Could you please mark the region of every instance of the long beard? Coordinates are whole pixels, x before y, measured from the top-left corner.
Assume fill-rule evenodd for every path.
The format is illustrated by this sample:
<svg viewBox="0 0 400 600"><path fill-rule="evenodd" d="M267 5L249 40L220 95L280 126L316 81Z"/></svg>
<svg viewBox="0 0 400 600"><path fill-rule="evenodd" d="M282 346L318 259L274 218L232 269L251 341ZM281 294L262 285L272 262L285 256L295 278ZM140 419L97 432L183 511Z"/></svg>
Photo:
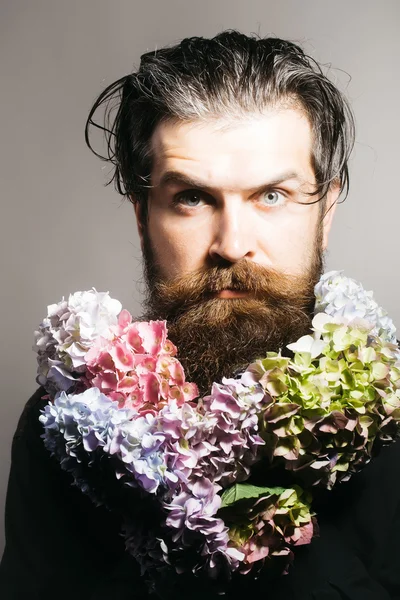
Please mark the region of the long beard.
<svg viewBox="0 0 400 600"><path fill-rule="evenodd" d="M209 392L213 381L219 381L224 377L230 377L246 368L250 362L265 356L268 351L284 350L286 345L309 332L315 299L314 287L324 269L319 231L308 270L301 275L291 276L263 267L245 259L235 264L228 263L213 266L170 281L162 280L148 237L144 244L145 276L147 291L144 304L145 312L143 318L147 320L167 319L168 336L178 348L178 357L185 370L187 380L197 384L202 395ZM247 293L246 297L223 299L214 296L225 288Z"/></svg>

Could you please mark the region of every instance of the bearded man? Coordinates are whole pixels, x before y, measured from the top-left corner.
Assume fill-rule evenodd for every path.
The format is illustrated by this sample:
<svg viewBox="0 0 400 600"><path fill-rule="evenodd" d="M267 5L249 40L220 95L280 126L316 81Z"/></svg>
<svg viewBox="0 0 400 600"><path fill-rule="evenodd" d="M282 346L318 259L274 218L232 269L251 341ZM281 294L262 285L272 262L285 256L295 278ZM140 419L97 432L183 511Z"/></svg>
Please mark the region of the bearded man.
<svg viewBox="0 0 400 600"><path fill-rule="evenodd" d="M275 38L259 39L228 30L211 39L189 38L177 45L142 55L139 70L115 82L99 96L89 115L86 131L88 145L98 109L106 107L104 131L109 152L102 158L113 164L116 189L133 203L143 252L146 287L143 320L167 319L169 338L175 343L188 380L195 381L204 395L214 381L237 374L255 359L281 349L309 331L314 307L314 286L320 278L332 220L340 194L348 192L348 161L355 131L351 111L344 97L312 59L293 43ZM125 552L117 518L82 495L43 447L38 415L45 402L40 388L27 404L15 435L6 511L7 544L0 570L0 596L6 600L28 598L116 598L118 593L137 600L149 597L134 561ZM399 479L391 480L391 465L400 460L399 443L384 450L374 463L331 496L320 501L320 537L296 553L294 566L266 590L258 590L259 597L327 600L400 598L400 578L394 560L399 527Z"/></svg>

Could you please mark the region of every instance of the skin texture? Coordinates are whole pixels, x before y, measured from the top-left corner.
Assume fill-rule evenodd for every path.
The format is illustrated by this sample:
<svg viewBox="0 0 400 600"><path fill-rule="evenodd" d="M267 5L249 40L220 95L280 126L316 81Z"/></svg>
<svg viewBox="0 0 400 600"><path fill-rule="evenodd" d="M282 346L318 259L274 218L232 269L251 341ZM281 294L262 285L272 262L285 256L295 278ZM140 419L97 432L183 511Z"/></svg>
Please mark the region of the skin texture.
<svg viewBox="0 0 400 600"><path fill-rule="evenodd" d="M158 125L152 137L152 148L154 159L148 202L148 234L161 275L167 280L222 262L234 264L245 258L258 264L287 274L296 275L303 273L311 263L318 222L321 217L319 204L311 204L315 197L309 198L305 193L314 190L315 178L311 164L312 132L307 118L297 109L286 108L279 110L273 110L228 124L220 120L197 123L164 122ZM195 187L177 181L161 182L166 171L177 171L202 184ZM323 249L326 248L335 205L323 219ZM336 203L339 189L335 187L329 192L326 202L327 208ZM297 173L298 178L290 178L276 185L272 183L285 174ZM139 234L143 242L143 228L138 218Z"/></svg>

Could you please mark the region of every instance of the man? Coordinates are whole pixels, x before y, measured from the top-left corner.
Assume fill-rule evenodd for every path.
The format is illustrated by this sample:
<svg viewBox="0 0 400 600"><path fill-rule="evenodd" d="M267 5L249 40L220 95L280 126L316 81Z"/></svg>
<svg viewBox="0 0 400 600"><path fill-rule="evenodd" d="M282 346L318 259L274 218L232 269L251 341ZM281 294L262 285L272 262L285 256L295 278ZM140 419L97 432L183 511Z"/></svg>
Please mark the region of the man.
<svg viewBox="0 0 400 600"><path fill-rule="evenodd" d="M99 108L106 106L105 134L109 151L105 158L115 167L113 177L118 191L129 198L134 206L143 253L147 291L144 319L167 319L170 338L177 346L189 380L193 380L204 394L213 382L232 375L269 350L278 350L309 330L314 299L313 289L322 271L323 256L338 198L348 187L348 160L353 144L353 119L346 101L313 60L294 44L278 39L259 39L225 31L212 39L190 38L173 47L143 55L138 72L119 79L101 94L90 113L85 137L90 146L90 125L100 126L93 118ZM6 510L6 548L0 570L1 598L116 598L119 594L138 599L149 597L136 565L124 551L117 518L95 506L77 490L42 446L39 413L44 404L40 389L26 406L15 436ZM299 548L289 574L272 583L267 590L254 588L259 597L362 600L400 597L400 580L395 562L399 520L400 478L392 477L394 464L400 460L399 443L394 443L357 476L319 501L320 535L310 546Z"/></svg>

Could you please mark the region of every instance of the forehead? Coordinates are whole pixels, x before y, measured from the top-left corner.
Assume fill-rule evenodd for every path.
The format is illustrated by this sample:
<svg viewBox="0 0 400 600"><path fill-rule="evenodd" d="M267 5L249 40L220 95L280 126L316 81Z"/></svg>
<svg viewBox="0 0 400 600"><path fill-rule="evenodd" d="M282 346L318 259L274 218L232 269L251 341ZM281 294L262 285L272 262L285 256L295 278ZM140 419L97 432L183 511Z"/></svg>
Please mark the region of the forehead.
<svg viewBox="0 0 400 600"><path fill-rule="evenodd" d="M304 181L315 181L311 163L312 133L308 119L300 110L289 108L285 109L266 111L262 114L254 115L228 122L221 119L198 122L180 122L168 121L160 123L154 131L151 142L153 161L152 184L157 186L166 171L174 170L183 172L189 175L201 175L201 179L215 187L230 189L241 188L250 181L256 185L259 179L273 178L277 173L285 171L297 172Z"/></svg>

